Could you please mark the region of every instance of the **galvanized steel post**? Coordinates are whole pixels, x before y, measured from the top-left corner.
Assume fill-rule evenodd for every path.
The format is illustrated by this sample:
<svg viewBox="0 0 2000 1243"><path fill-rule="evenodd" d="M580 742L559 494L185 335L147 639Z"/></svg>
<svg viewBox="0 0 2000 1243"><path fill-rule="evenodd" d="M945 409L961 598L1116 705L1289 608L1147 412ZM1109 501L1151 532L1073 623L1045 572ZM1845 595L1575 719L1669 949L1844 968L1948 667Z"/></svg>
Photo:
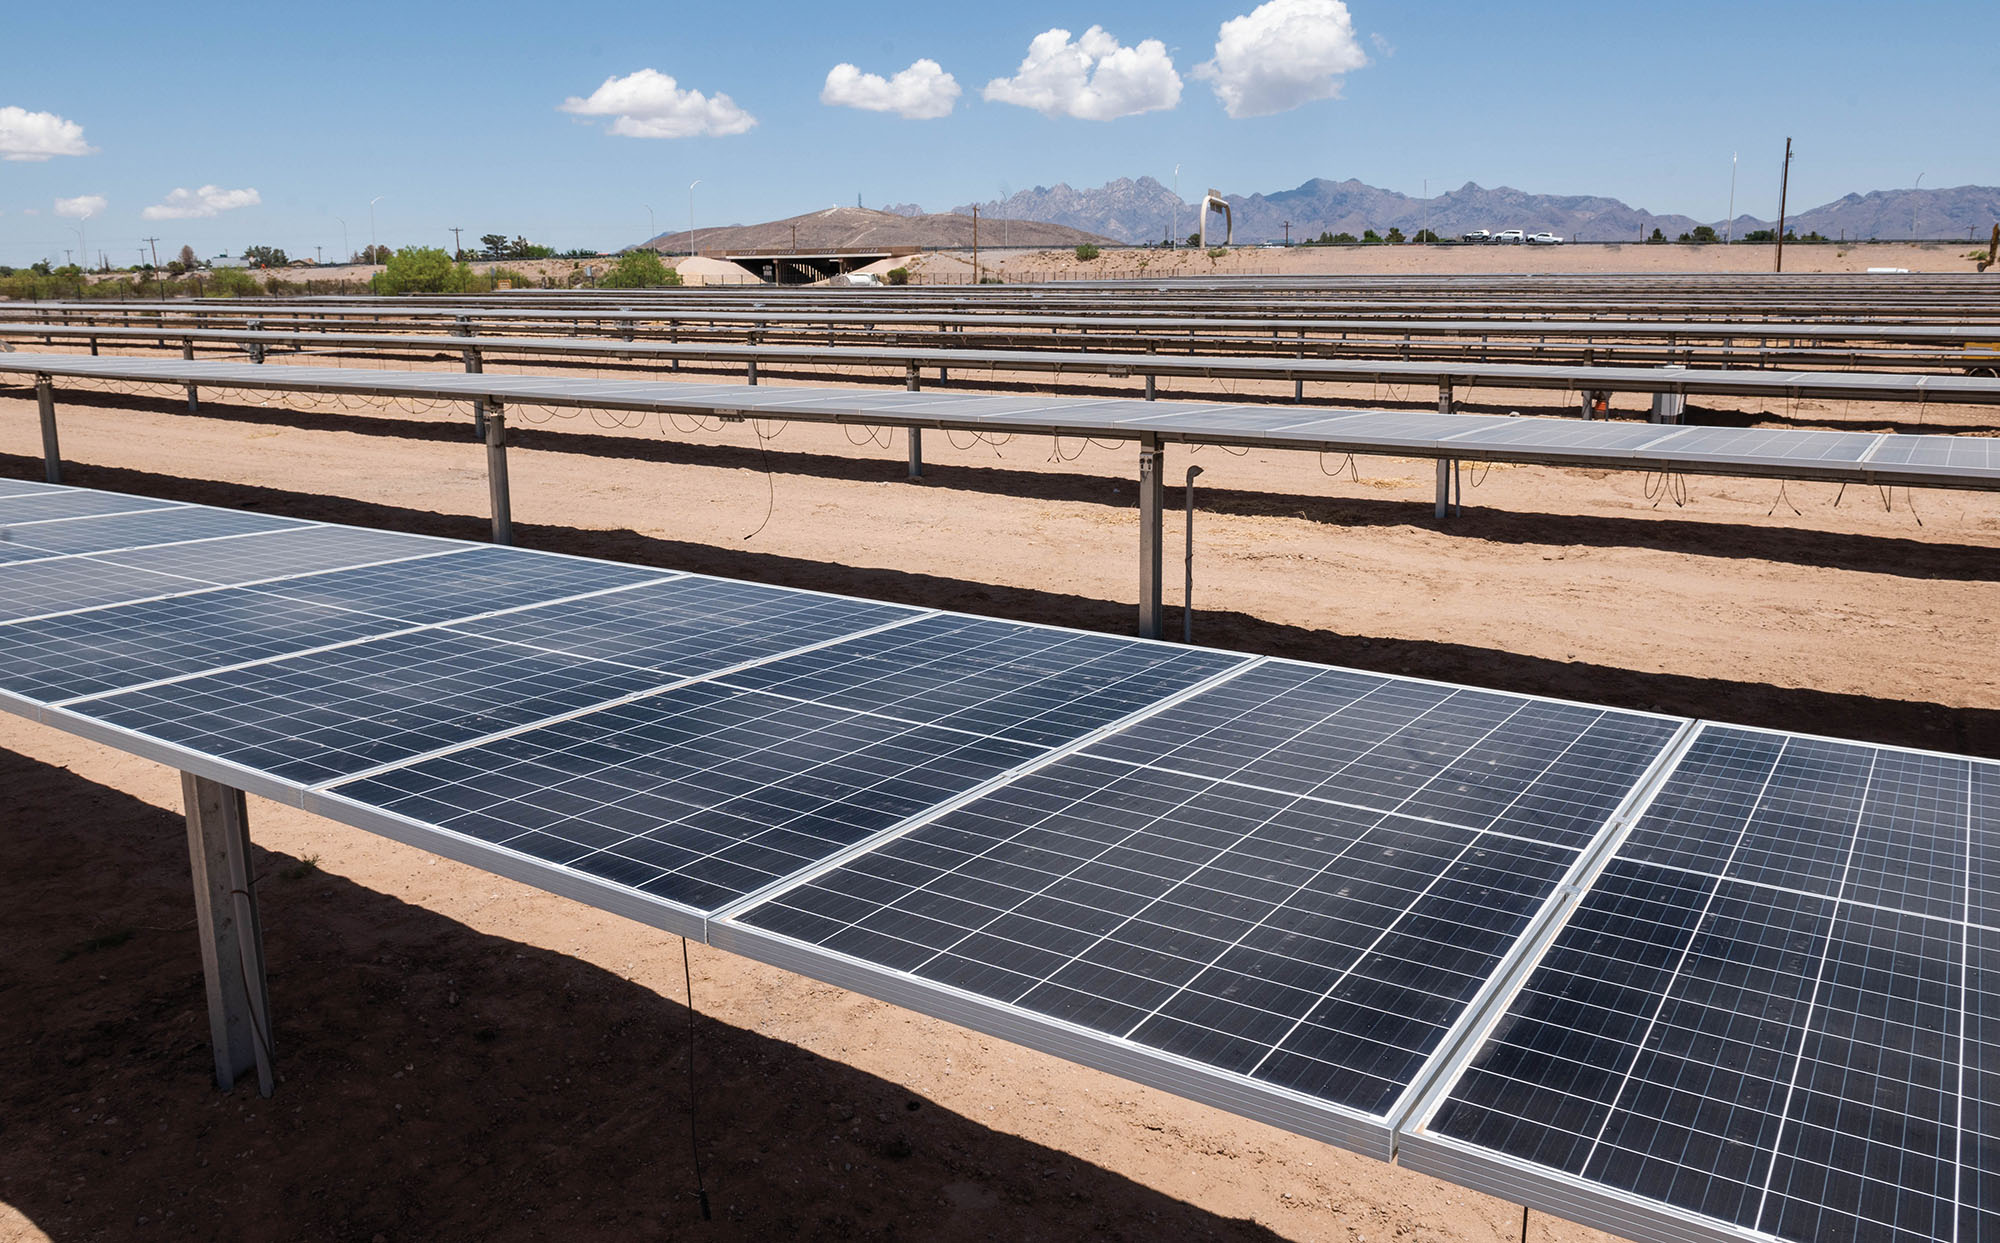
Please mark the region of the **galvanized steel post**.
<svg viewBox="0 0 2000 1243"><path fill-rule="evenodd" d="M492 543L510 546L512 539L509 481L507 468L504 406L499 401L493 401L488 405L484 439L486 447L492 522Z"/></svg>
<svg viewBox="0 0 2000 1243"><path fill-rule="evenodd" d="M1163 557L1162 553L1163 467L1163 450L1157 434L1145 434L1140 437L1139 506L1140 530L1139 637L1153 639L1161 638L1162 585Z"/></svg>

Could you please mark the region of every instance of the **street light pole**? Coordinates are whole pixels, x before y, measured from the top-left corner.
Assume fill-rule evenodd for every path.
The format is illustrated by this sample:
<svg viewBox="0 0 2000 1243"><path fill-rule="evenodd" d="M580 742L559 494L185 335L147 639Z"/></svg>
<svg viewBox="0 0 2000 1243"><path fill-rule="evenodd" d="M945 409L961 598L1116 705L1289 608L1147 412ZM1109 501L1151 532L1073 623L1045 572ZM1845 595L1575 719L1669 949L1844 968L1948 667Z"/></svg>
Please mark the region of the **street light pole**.
<svg viewBox="0 0 2000 1243"><path fill-rule="evenodd" d="M657 234L656 222L655 218L654 209L649 205L642 204L648 212L649 222L649 231L646 239L649 244Z"/></svg>
<svg viewBox="0 0 2000 1243"><path fill-rule="evenodd" d="M342 249L348 258L342 260L343 265L351 262L353 257L349 242L349 235L347 222L342 218L336 217L342 228L343 244Z"/></svg>
<svg viewBox="0 0 2000 1243"><path fill-rule="evenodd" d="M1918 203L1913 201L1911 239L1917 241L1919 207ZM1922 180L1926 173L1920 172L1913 187L1914 191L1920 194Z"/></svg>
<svg viewBox="0 0 2000 1243"><path fill-rule="evenodd" d="M369 206L370 216L370 241L371 251L377 252L375 257L379 260L379 248L377 242L375 223L375 204L381 200L386 195L378 195L370 200Z"/></svg>
<svg viewBox="0 0 2000 1243"><path fill-rule="evenodd" d="M1738 157L1738 153L1732 151L1732 170L1730 188L1728 217L1725 222L1725 245L1733 239L1734 199L1736 184Z"/></svg>
<svg viewBox="0 0 2000 1243"><path fill-rule="evenodd" d="M689 238L689 257L693 258L697 254L695 226L695 206L694 189L701 183L701 179L697 179L689 185L689 211L690 215Z"/></svg>
<svg viewBox="0 0 2000 1243"><path fill-rule="evenodd" d="M1180 242L1178 235L1178 208L1180 201L1178 194L1178 175L1181 167L1177 163L1174 167L1173 180L1173 204L1170 227L1170 245L1175 248L1179 248Z"/></svg>

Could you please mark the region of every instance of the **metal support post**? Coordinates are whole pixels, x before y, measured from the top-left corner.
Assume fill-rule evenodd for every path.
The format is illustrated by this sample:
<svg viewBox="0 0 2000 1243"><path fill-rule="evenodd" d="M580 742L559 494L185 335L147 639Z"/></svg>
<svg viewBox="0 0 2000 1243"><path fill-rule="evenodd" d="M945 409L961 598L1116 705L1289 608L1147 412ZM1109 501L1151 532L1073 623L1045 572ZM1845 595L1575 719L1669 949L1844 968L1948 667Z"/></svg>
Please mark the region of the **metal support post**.
<svg viewBox="0 0 2000 1243"><path fill-rule="evenodd" d="M198 413L198 393L197 386L189 383L186 387L187 405L188 413L193 414ZM195 356L193 340L189 338L182 341L182 358L187 361L193 361Z"/></svg>
<svg viewBox="0 0 2000 1243"><path fill-rule="evenodd" d="M1439 414L1453 414L1453 386L1447 379L1439 382L1438 409Z"/></svg>
<svg viewBox="0 0 2000 1243"><path fill-rule="evenodd" d="M39 374L35 379L35 384L45 462L45 479L52 484L61 484L62 471L51 377Z"/></svg>
<svg viewBox="0 0 2000 1243"><path fill-rule="evenodd" d="M1183 625L1183 642L1192 644L1192 604L1194 549L1193 521L1195 509L1195 478L1204 472L1201 466L1190 466L1187 471L1184 516L1186 539L1184 571Z"/></svg>
<svg viewBox="0 0 2000 1243"><path fill-rule="evenodd" d="M182 783L197 919L218 1088L228 1091L245 1071L256 1068L261 1096L270 1097L274 1089L271 1030L262 936L252 878L244 792L184 771Z"/></svg>
<svg viewBox="0 0 2000 1243"><path fill-rule="evenodd" d="M923 477L922 445L922 436L921 429L914 426L908 429L908 449L909 453L908 478L919 479Z"/></svg>
<svg viewBox="0 0 2000 1243"><path fill-rule="evenodd" d="M253 341L248 344L248 352L251 363L262 364L266 361L266 347L263 342ZM264 325L263 321L254 319L246 322L245 327L251 331L262 331Z"/></svg>
<svg viewBox="0 0 2000 1243"><path fill-rule="evenodd" d="M1161 638L1162 570L1163 450L1156 433L1141 436L1139 467L1140 568L1139 595L1139 637L1151 639Z"/></svg>
<svg viewBox="0 0 2000 1243"><path fill-rule="evenodd" d="M476 397L473 401L473 426L476 439L485 440L487 434L488 416L488 403L484 397ZM469 349L464 352L464 369L467 374L481 374L483 370L483 356L476 350Z"/></svg>
<svg viewBox="0 0 2000 1243"><path fill-rule="evenodd" d="M509 482L507 468L504 406L498 401L491 401L487 409L484 442L486 446L493 533L492 542L501 545L511 545L512 536Z"/></svg>
<svg viewBox="0 0 2000 1243"><path fill-rule="evenodd" d="M758 370L756 360L753 358L747 361L747 383L753 387L758 384Z"/></svg>
<svg viewBox="0 0 2000 1243"><path fill-rule="evenodd" d="M906 367L906 390L912 392L918 392L921 388L919 369L916 363L909 363Z"/></svg>
<svg viewBox="0 0 2000 1243"><path fill-rule="evenodd" d="M1456 459L1438 458L1436 465L1436 483L1435 518L1444 519L1451 515L1453 509L1452 498L1452 490L1457 476L1458 464Z"/></svg>

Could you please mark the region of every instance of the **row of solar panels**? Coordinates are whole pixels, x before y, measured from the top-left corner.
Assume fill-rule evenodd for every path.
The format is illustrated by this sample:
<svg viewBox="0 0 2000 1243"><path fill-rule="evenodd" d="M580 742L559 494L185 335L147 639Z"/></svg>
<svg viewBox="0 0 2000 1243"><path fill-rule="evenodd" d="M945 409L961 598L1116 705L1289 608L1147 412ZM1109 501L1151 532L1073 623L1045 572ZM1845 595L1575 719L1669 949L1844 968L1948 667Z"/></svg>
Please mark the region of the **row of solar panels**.
<svg viewBox="0 0 2000 1243"><path fill-rule="evenodd" d="M0 481L0 705L55 726L809 975L1640 1239L1980 1239L2000 1228L2000 767L1982 761L1723 726L1281 660L992 620L637 567L23 482Z"/></svg>
<svg viewBox="0 0 2000 1243"><path fill-rule="evenodd" d="M1251 357L1234 358L1044 350L639 342L566 338L453 337L400 334L184 330L180 338L326 349L371 347L394 350L477 351L485 354L684 359L777 365L931 367L1009 372L1033 372L1390 384L1756 396L1771 399L1858 400L2000 404L2000 378L1884 372L1578 365L1555 363ZM73 339L157 341L160 334L146 328L56 329L53 334ZM44 328L0 325L0 337L51 335Z"/></svg>
<svg viewBox="0 0 2000 1243"><path fill-rule="evenodd" d="M739 309L570 309L515 305L498 299L484 303L294 306L288 303L229 305L184 302L0 306L0 319L42 319L53 312L69 323L152 323L197 324L257 319L271 325L303 322L325 324L341 320L470 320L482 324L617 323L666 325L674 323L764 326L1011 328L1046 331L1081 338L1094 331L1152 332L1176 334L1256 331L1260 334L1332 333L1573 337L1583 339L1668 338L1678 340L1876 341L1960 344L1993 340L2000 324L1994 317L1947 324L1837 323L1817 317L1805 321L1613 319L1542 319L1463 316L1461 302L1447 308L1450 317L1328 318L1246 309L1239 318L1216 315L1004 313Z"/></svg>
<svg viewBox="0 0 2000 1243"><path fill-rule="evenodd" d="M2000 488L2000 442L1991 438L1594 422L1571 419L1388 412L1349 412L1191 402L937 394L795 387L766 387L554 376L443 373L48 354L0 354L0 374L42 374L214 387L517 402L534 404L1022 434L1077 435L1349 453L1783 477L1795 479L1974 489Z"/></svg>

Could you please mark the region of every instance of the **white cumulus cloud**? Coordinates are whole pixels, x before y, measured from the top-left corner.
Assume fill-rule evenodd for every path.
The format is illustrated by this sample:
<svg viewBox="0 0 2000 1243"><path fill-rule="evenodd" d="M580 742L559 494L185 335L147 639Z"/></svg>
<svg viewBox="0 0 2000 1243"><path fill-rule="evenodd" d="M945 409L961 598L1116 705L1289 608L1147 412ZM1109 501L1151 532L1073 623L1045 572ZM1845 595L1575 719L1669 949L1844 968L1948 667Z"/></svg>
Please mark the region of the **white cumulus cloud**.
<svg viewBox="0 0 2000 1243"><path fill-rule="evenodd" d="M86 219L102 213L108 205L108 200L100 195L84 195L71 198L55 199L54 206L56 214L65 218L78 219Z"/></svg>
<svg viewBox="0 0 2000 1243"><path fill-rule="evenodd" d="M1349 12L1342 0L1269 0L1252 11L1224 22L1219 28L1214 58L1192 71L1209 83L1231 118L1269 115L1340 95L1341 75L1369 64L1357 39Z"/></svg>
<svg viewBox="0 0 2000 1243"><path fill-rule="evenodd" d="M213 185L205 185L194 191L183 188L175 188L159 203L143 208L142 217L148 220L170 220L214 217L223 211L258 205L262 202L259 192L255 188L226 189Z"/></svg>
<svg viewBox="0 0 2000 1243"><path fill-rule="evenodd" d="M938 62L924 57L889 78L863 72L851 63L839 63L828 73L820 98L824 104L881 112L894 112L907 119L934 119L950 115L962 91L952 74L945 72Z"/></svg>
<svg viewBox="0 0 2000 1243"><path fill-rule="evenodd" d="M569 97L559 106L562 111L585 117L608 116L615 118L607 129L614 135L642 138L675 138L734 135L748 131L757 123L755 118L722 92L710 96L692 88L682 88L672 76L647 68L623 77L610 77L587 98Z"/></svg>
<svg viewBox="0 0 2000 1243"><path fill-rule="evenodd" d="M1014 77L991 80L982 93L987 100L1031 108L1048 116L1106 121L1154 110L1172 109L1179 103L1183 83L1162 41L1148 39L1126 48L1100 27L1094 25L1073 42L1069 30L1055 28L1035 37Z"/></svg>
<svg viewBox="0 0 2000 1243"><path fill-rule="evenodd" d="M93 154L97 149L86 144L81 125L49 112L31 112L18 106L0 106L0 159L11 161L45 161L56 156L79 156Z"/></svg>

